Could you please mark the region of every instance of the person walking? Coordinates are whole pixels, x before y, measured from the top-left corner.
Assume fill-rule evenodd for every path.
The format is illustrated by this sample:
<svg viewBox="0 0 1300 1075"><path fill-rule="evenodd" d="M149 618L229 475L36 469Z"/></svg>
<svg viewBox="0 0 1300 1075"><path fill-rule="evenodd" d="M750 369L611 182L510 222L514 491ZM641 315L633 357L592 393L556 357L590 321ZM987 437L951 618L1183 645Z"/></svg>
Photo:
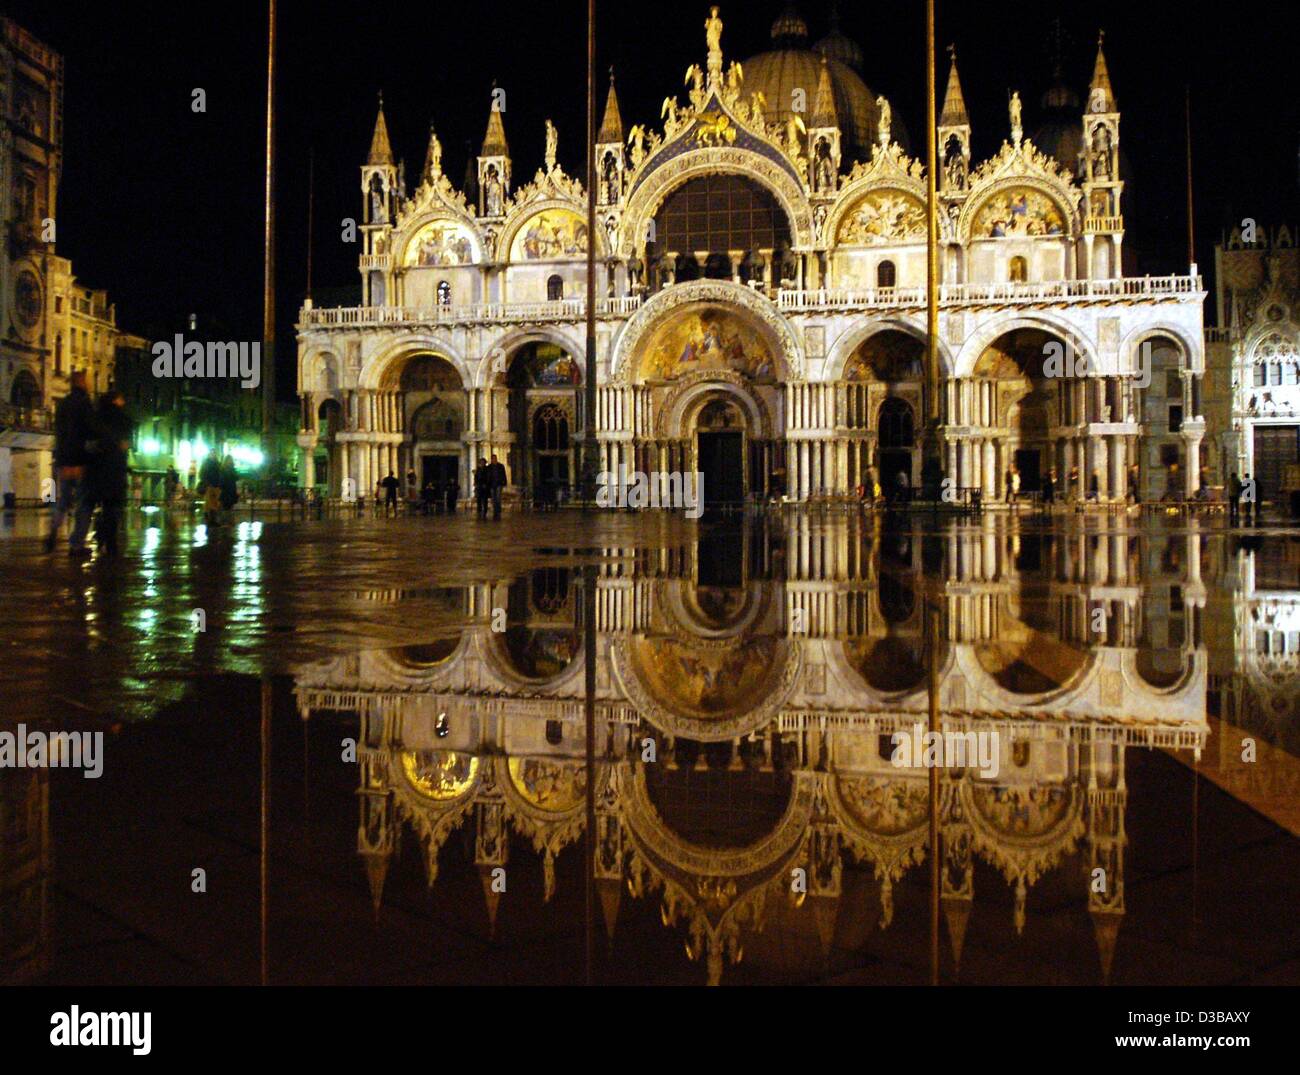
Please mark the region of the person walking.
<svg viewBox="0 0 1300 1075"><path fill-rule="evenodd" d="M100 397L96 413L97 434L94 453L88 468L88 492L91 502L99 505L99 515L95 530L96 543L106 556L113 557L118 553L118 533L127 495L128 473L128 455L133 432L133 424L125 408L125 397L120 390L111 390Z"/></svg>
<svg viewBox="0 0 1300 1075"><path fill-rule="evenodd" d="M494 519L500 519L502 508L502 492L507 483L507 474L504 466L494 453L487 468L488 481L492 502Z"/></svg>
<svg viewBox="0 0 1300 1075"><path fill-rule="evenodd" d="M384 512L387 516L390 507L394 516L398 515L398 494L400 482L390 470L387 475L380 483L384 491Z"/></svg>
<svg viewBox="0 0 1300 1075"><path fill-rule="evenodd" d="M226 455L223 459L220 466L219 487L219 504L223 513L229 512L239 500L238 485L238 480L232 456Z"/></svg>
<svg viewBox="0 0 1300 1075"><path fill-rule="evenodd" d="M95 437L94 408L86 388L85 370L74 370L70 376L70 391L56 404L54 421L55 431L54 467L58 485L56 503L50 531L44 542L46 553L53 552L61 526L69 513L75 518L69 540L69 554L75 556L83 551L93 506L86 489L87 468L91 460L90 443Z"/></svg>
<svg viewBox="0 0 1300 1075"><path fill-rule="evenodd" d="M211 527L220 523L221 501L221 489L222 467L214 453L209 453L204 459L198 475L198 488L203 498L205 524Z"/></svg>
<svg viewBox="0 0 1300 1075"><path fill-rule="evenodd" d="M1053 502L1055 491L1055 486L1057 477L1055 469L1050 469L1043 483L1042 490L1042 496L1043 502L1049 509Z"/></svg>
<svg viewBox="0 0 1300 1075"><path fill-rule="evenodd" d="M488 501L490 494L490 490L488 474L488 467L486 459L480 457L473 476L474 489L478 518L486 518Z"/></svg>
<svg viewBox="0 0 1300 1075"><path fill-rule="evenodd" d="M1230 524L1235 525L1238 521L1240 506L1240 499L1242 491L1242 480L1235 470L1229 475L1227 494L1229 506L1229 518Z"/></svg>

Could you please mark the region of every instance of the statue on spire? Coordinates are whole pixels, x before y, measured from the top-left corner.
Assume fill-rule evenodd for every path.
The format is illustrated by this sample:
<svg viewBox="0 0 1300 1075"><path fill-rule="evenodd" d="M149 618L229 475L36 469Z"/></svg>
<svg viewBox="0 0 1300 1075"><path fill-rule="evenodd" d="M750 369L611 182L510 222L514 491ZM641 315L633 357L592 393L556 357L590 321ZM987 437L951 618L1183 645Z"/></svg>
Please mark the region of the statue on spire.
<svg viewBox="0 0 1300 1075"><path fill-rule="evenodd" d="M705 23L706 37L706 42L708 50L707 67L710 84L716 84L722 78L722 60L721 39L723 24L718 14L719 10L716 5L710 8L710 14Z"/></svg>
<svg viewBox="0 0 1300 1075"><path fill-rule="evenodd" d="M545 121L546 137L545 162L547 173L554 172L556 165L556 160L558 137L557 130L549 118Z"/></svg>
<svg viewBox="0 0 1300 1075"><path fill-rule="evenodd" d="M441 144L431 123L424 179L427 182L433 181L442 171L441 161L442 151Z"/></svg>
<svg viewBox="0 0 1300 1075"><path fill-rule="evenodd" d="M1010 98L1009 109L1012 139L1015 146L1019 147L1023 138L1022 117L1022 106L1018 91L1013 91Z"/></svg>
<svg viewBox="0 0 1300 1075"><path fill-rule="evenodd" d="M891 133L892 109L887 99L882 95L877 97L876 102L879 113L877 130L879 143L882 148L889 148Z"/></svg>

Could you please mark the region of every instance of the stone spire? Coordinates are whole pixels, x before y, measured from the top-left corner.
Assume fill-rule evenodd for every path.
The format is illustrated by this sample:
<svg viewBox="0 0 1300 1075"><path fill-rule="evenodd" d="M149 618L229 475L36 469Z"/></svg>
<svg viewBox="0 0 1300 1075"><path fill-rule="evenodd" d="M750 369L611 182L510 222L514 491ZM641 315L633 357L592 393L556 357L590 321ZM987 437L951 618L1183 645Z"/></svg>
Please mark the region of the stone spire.
<svg viewBox="0 0 1300 1075"><path fill-rule="evenodd" d="M367 161L367 165L378 166L390 166L394 164L383 108L382 92L379 97L379 108Z"/></svg>
<svg viewBox="0 0 1300 1075"><path fill-rule="evenodd" d="M969 126L969 120L960 83L954 47L949 49L951 59L948 81L938 126L948 127Z"/></svg>
<svg viewBox="0 0 1300 1075"><path fill-rule="evenodd" d="M830 128L838 126L835 110L833 91L827 59L824 55L820 61L818 83L809 128Z"/></svg>
<svg viewBox="0 0 1300 1075"><path fill-rule="evenodd" d="M624 130L615 89L613 68L610 72L609 86L603 119L601 123L596 141L600 143L622 143Z"/></svg>
<svg viewBox="0 0 1300 1075"><path fill-rule="evenodd" d="M490 109L489 118L480 155L482 157L509 157L509 151L500 110L494 107Z"/></svg>
<svg viewBox="0 0 1300 1075"><path fill-rule="evenodd" d="M1113 113L1118 111L1104 54L1104 31L1099 32L1098 47L1092 80L1090 84L1089 98L1087 107L1088 111L1096 113Z"/></svg>

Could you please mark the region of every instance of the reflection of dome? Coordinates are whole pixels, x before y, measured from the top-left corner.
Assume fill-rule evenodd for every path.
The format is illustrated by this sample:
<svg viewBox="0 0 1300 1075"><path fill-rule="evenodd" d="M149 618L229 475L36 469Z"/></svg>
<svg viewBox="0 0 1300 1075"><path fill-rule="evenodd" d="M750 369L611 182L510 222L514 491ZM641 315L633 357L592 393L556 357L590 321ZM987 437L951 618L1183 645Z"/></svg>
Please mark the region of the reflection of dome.
<svg viewBox="0 0 1300 1075"><path fill-rule="evenodd" d="M552 813L564 813L583 803L586 790L586 768L582 763L570 760L511 756L507 762L511 783L523 798L534 807Z"/></svg>
<svg viewBox="0 0 1300 1075"><path fill-rule="evenodd" d="M427 643L397 647L390 651L394 659L401 664L420 667L428 667L443 663L454 653L460 643L459 635L448 638L440 639Z"/></svg>
<svg viewBox="0 0 1300 1075"><path fill-rule="evenodd" d="M711 720L748 713L772 696L786 663L786 646L783 640L767 637L715 648L699 647L672 639L636 639L632 651L634 673L656 702L674 714Z"/></svg>
<svg viewBox="0 0 1300 1075"><path fill-rule="evenodd" d="M890 635L876 640L845 641L844 646L845 658L871 688L890 693L914 689L924 684L926 672L921 640Z"/></svg>
<svg viewBox="0 0 1300 1075"><path fill-rule="evenodd" d="M765 114L768 121L784 125L793 113L794 91L802 89L807 105L801 117L806 123L815 104L822 60L825 54L831 79L836 117L842 134L843 152L846 159L865 157L874 139L878 117L874 94L852 68L834 54L841 46L829 37L819 44L828 44L825 53L809 48L807 27L791 4L772 26L773 49L754 56L743 62L745 96L760 91L766 100ZM892 123L894 140L906 146L906 135L895 113Z"/></svg>
<svg viewBox="0 0 1300 1075"><path fill-rule="evenodd" d="M772 834L788 808L793 783L788 772L703 770L683 765L672 769L662 765L644 766L647 795L665 825L689 844L709 848L742 848L752 846Z"/></svg>
<svg viewBox="0 0 1300 1075"><path fill-rule="evenodd" d="M1040 694L1060 688L1072 680L1088 662L1089 654L1056 638L1049 624L1037 626L1008 617L998 640L976 644L973 648L977 662L1004 690L1019 694Z"/></svg>
<svg viewBox="0 0 1300 1075"><path fill-rule="evenodd" d="M502 646L508 664L515 673L526 679L543 680L554 678L564 671L577 654L580 642L579 635L573 631L561 629L533 629L512 625L504 632Z"/></svg>
<svg viewBox="0 0 1300 1075"><path fill-rule="evenodd" d="M425 797L441 802L457 799L471 789L476 781L480 764L477 756L457 751L402 751L401 756L402 770L406 779L415 790Z"/></svg>

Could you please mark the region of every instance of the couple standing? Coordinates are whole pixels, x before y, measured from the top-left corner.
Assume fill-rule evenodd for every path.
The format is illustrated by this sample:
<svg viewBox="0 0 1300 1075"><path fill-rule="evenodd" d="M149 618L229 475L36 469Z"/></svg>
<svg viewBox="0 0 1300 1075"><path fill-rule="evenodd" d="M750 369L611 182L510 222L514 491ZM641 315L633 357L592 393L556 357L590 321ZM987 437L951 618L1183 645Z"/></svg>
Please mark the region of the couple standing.
<svg viewBox="0 0 1300 1075"><path fill-rule="evenodd" d="M97 407L89 397L85 370L74 370L70 376L70 391L56 404L54 462L58 488L51 528L44 541L45 550L52 553L64 520L70 514L75 518L69 541L69 551L73 556L83 553L93 511L97 505L101 513L96 529L96 541L109 556L117 552L117 531L126 499L128 472L128 454L134 426L125 409L125 397L115 388L102 394Z"/></svg>
<svg viewBox="0 0 1300 1075"><path fill-rule="evenodd" d="M500 463L497 456L493 453L490 464L485 459L480 458L474 473L474 483L478 518L486 518L489 496L492 502L494 519L501 518L502 502L502 491L508 482L504 465Z"/></svg>

